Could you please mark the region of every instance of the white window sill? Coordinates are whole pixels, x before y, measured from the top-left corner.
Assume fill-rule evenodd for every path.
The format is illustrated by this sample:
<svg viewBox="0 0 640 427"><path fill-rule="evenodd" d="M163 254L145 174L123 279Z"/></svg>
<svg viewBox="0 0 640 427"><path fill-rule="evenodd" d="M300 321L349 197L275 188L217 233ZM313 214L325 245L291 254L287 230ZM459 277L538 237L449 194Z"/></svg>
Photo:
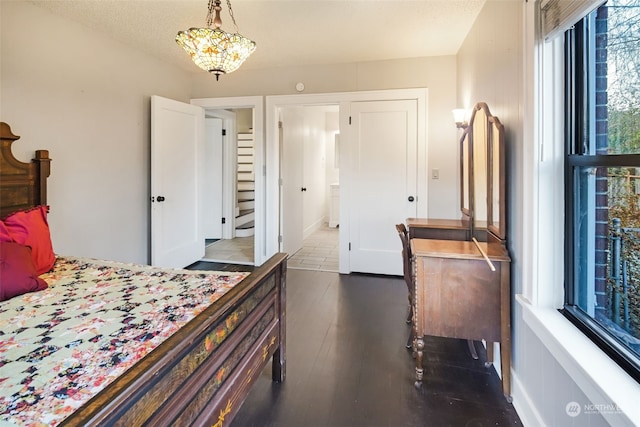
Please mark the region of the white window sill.
<svg viewBox="0 0 640 427"><path fill-rule="evenodd" d="M615 405L621 410L613 413L603 412L602 416L612 425L619 425L640 426L640 384L631 377L568 320L554 308L543 308L532 306L522 295L516 295L516 301L522 307L523 319L528 326L538 337L557 361L594 405L606 404Z"/></svg>

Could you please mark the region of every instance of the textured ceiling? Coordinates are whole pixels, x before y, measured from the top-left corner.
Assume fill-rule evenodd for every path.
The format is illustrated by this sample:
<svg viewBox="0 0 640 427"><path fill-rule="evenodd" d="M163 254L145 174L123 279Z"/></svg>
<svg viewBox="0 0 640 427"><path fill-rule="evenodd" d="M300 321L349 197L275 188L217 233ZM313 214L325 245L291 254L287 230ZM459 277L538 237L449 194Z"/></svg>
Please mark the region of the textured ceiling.
<svg viewBox="0 0 640 427"><path fill-rule="evenodd" d="M233 0L232 7L240 33L256 42L257 48L242 68L259 68L354 62L456 54L469 29L486 0L340 0L336 1L300 0ZM206 27L207 0L33 0L31 3L82 24L188 71L200 72L174 40L177 32L192 27ZM234 33L233 24L223 0L222 29Z"/></svg>

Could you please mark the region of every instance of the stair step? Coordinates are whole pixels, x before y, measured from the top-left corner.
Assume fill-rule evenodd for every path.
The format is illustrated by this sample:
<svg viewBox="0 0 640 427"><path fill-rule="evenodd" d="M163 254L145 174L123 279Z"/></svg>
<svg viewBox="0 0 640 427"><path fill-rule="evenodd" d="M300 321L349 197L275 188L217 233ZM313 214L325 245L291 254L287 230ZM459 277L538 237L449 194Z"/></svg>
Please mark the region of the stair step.
<svg viewBox="0 0 640 427"><path fill-rule="evenodd" d="M255 226L255 221L251 221L236 227L237 230L242 229L254 228Z"/></svg>
<svg viewBox="0 0 640 427"><path fill-rule="evenodd" d="M255 214L253 209L248 209L250 210L241 210L239 215L237 216L235 220L236 228L242 226L242 225L255 220Z"/></svg>
<svg viewBox="0 0 640 427"><path fill-rule="evenodd" d="M253 171L253 163L238 163L238 172L247 172L252 173Z"/></svg>
<svg viewBox="0 0 640 427"><path fill-rule="evenodd" d="M240 201L255 200L255 191L253 190L238 190L237 195L237 200Z"/></svg>
<svg viewBox="0 0 640 427"><path fill-rule="evenodd" d="M238 182L243 181L255 181L255 174L252 172L242 172L238 171L237 176L237 178Z"/></svg>
<svg viewBox="0 0 640 427"><path fill-rule="evenodd" d="M237 154L240 156L249 155L253 156L255 154L254 149L253 147L238 147Z"/></svg>
<svg viewBox="0 0 640 427"><path fill-rule="evenodd" d="M255 227L251 227L244 229L246 228L236 229L235 232L235 236L238 237L250 237L255 235Z"/></svg>
<svg viewBox="0 0 640 427"><path fill-rule="evenodd" d="M241 211L251 209L252 211L255 207L255 201L253 200L247 200L243 201L238 201L238 207L239 207Z"/></svg>
<svg viewBox="0 0 640 427"><path fill-rule="evenodd" d="M255 189L255 182L253 181L238 181L237 186L237 190L242 192L247 191L254 191Z"/></svg>

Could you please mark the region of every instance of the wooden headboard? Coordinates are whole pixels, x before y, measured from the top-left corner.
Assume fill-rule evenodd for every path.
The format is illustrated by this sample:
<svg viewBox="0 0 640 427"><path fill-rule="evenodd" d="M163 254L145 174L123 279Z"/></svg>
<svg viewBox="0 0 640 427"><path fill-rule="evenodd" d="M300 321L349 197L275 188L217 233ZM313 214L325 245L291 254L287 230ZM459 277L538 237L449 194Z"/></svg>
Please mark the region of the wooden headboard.
<svg viewBox="0 0 640 427"><path fill-rule="evenodd" d="M9 125L4 122L0 122L0 219L16 211L47 204L47 179L50 174L50 160L48 150L36 150L34 159L29 163L22 162L16 159L12 152L12 143L20 138L13 134Z"/></svg>

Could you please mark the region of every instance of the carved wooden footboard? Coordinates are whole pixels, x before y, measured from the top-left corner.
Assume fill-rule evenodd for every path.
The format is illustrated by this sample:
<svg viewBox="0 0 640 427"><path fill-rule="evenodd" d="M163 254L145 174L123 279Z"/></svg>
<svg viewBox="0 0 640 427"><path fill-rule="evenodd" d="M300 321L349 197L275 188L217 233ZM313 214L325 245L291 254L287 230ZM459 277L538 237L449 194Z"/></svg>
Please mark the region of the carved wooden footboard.
<svg viewBox="0 0 640 427"><path fill-rule="evenodd" d="M254 381L272 357L272 376L274 381L283 381L285 376L285 320L286 254L277 254L211 306L67 419L62 425L118 425L127 426L142 425L165 426L228 425L245 399Z"/></svg>

